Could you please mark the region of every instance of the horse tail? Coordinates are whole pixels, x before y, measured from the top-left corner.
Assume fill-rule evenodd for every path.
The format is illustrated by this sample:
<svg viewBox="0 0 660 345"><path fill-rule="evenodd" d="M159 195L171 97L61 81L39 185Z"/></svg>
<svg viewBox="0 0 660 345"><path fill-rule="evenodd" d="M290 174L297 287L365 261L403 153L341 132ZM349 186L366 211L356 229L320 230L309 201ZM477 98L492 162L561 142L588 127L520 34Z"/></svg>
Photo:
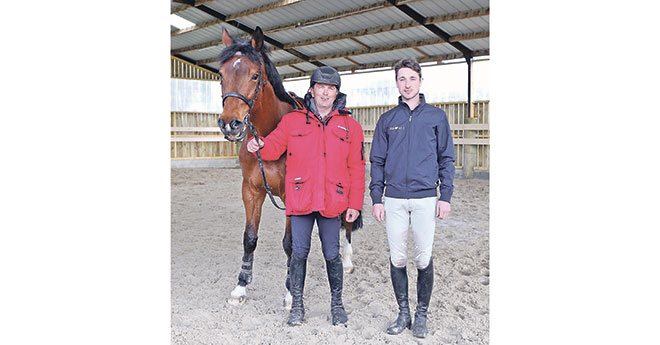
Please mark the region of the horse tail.
<svg viewBox="0 0 660 345"><path fill-rule="evenodd" d="M347 224L352 224L351 231L352 232L354 232L363 227L363 224L362 213L360 210L358 216L356 219L353 223L349 223ZM346 225L345 218L342 217L341 227L342 229L346 229Z"/></svg>
<svg viewBox="0 0 660 345"><path fill-rule="evenodd" d="M353 224L352 232L354 232L363 227L362 211L359 211L359 214Z"/></svg>

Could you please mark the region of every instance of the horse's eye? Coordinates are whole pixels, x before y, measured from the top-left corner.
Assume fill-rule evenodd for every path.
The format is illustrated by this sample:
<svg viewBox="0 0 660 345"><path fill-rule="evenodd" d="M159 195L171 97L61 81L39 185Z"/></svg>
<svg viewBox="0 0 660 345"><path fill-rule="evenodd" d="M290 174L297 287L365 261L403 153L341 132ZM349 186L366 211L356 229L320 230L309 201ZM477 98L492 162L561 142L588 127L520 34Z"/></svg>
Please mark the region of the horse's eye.
<svg viewBox="0 0 660 345"><path fill-rule="evenodd" d="M251 80L257 80L258 76L258 75L256 72L251 78Z"/></svg>

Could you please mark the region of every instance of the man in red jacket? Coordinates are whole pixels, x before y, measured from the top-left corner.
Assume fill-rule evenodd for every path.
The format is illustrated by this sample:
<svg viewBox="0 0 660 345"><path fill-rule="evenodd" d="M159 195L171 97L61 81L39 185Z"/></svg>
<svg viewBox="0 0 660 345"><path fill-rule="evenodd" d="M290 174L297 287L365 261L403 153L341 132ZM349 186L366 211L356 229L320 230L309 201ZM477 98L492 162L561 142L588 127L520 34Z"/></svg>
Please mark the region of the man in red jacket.
<svg viewBox="0 0 660 345"><path fill-rule="evenodd" d="M342 304L343 267L339 251L340 214L346 210L346 221L351 222L356 220L362 208L365 188L365 161L363 147L364 138L361 125L350 116L350 112L345 109L346 95L339 92L341 81L338 72L332 67L324 66L317 69L311 77L309 90L305 97L305 108L286 114L275 129L258 143L253 137L247 144L248 152L254 152L260 149L262 160L276 160L283 154L287 155L285 183L286 203L286 215L291 216L292 242L293 253L290 263L290 290L293 300L288 325L301 325L304 317L303 292L307 259L310 247L313 224L317 223L331 291L331 312L333 325L346 325L348 318Z"/></svg>

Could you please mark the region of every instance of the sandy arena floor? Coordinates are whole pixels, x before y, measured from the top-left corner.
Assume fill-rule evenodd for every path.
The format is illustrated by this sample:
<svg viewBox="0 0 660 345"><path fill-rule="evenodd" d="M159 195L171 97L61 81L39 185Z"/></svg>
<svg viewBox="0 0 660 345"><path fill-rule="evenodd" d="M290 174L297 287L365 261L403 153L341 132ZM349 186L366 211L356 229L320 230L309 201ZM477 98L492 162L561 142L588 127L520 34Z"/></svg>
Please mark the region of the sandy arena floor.
<svg viewBox="0 0 660 345"><path fill-rule="evenodd" d="M281 305L285 293L286 257L282 247L285 220L284 211L277 210L266 197L253 268L253 281L247 288L247 304L236 306L226 302L236 284L243 252L242 242L245 218L241 198L241 175L239 169L171 169L171 260L172 344L457 344L489 344L489 180L456 179L449 219L437 222L434 249L435 278L428 319L429 336L424 339L415 339L409 329L394 337L383 332L398 312L390 280L388 245L384 225L375 221L371 215L371 202L367 189L363 211L364 228L354 233L352 238L355 273L344 275L344 305L349 317L348 327L332 326L330 320L330 294L317 229L313 233L304 294L306 311L305 324L299 327L287 327L288 312ZM416 304L416 271L412 258L411 238L408 270L411 310Z"/></svg>

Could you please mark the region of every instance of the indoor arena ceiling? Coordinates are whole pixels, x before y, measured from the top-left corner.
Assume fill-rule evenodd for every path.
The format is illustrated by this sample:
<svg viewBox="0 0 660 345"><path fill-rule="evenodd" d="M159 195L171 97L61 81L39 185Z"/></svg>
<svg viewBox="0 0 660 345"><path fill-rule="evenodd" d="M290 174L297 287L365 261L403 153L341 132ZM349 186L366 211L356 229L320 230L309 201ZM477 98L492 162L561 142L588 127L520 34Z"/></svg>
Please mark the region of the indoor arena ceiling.
<svg viewBox="0 0 660 345"><path fill-rule="evenodd" d="M413 56L420 62L437 62L459 58L489 56L489 0L397 0L380 1L366 0L273 0L209 1L173 0L171 4L171 12L195 24L187 28L171 27L171 55L215 72L219 69L218 55L224 47L221 38L223 27L234 37L247 37L258 25L262 28L271 57L283 79L288 79L310 75L318 66L329 65L340 71L352 71L393 66L395 62L404 57Z"/></svg>

